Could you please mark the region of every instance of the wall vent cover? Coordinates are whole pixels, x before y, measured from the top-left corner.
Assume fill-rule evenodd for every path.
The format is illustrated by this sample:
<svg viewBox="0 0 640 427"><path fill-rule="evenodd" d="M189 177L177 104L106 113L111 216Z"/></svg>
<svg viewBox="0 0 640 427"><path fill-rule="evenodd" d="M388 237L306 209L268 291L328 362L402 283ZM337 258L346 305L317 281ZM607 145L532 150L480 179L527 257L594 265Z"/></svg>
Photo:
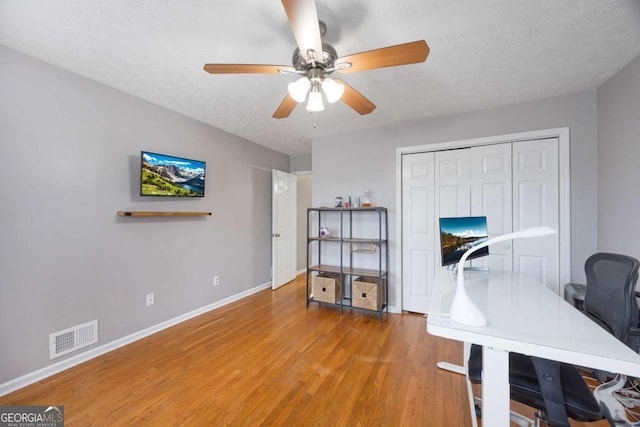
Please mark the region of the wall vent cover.
<svg viewBox="0 0 640 427"><path fill-rule="evenodd" d="M92 321L50 334L49 338L50 360L92 344L98 342L98 319Z"/></svg>

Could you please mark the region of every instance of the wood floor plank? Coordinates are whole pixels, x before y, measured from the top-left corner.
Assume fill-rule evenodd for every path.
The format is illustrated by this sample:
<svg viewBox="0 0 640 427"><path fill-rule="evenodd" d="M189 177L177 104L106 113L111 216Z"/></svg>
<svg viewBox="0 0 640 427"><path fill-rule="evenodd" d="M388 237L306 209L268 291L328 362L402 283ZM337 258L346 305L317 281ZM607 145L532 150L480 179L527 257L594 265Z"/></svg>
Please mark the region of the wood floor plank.
<svg viewBox="0 0 640 427"><path fill-rule="evenodd" d="M337 309L315 304L305 309L306 282L304 276L275 291L266 290L158 333L0 398L0 405L65 405L66 427L129 425L149 426L166 425L197 426L471 426L463 376L436 369L436 362L442 360L457 362L463 357L461 344L427 335L425 317L414 314L389 314L380 322L377 317L347 310L342 317Z"/></svg>

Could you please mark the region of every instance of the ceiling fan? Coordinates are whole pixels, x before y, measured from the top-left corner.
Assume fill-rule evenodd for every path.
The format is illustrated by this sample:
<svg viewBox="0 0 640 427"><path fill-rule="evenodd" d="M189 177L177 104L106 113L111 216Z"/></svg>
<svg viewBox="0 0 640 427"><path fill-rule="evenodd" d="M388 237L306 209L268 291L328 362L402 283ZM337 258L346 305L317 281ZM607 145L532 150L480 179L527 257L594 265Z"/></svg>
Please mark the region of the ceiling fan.
<svg viewBox="0 0 640 427"><path fill-rule="evenodd" d="M340 99L361 115L371 113L376 107L370 100L342 80L329 77L333 72L348 73L424 62L429 54L429 47L424 40L401 44L339 57L335 49L327 43L323 43L321 39L326 30L325 24L319 20L315 0L281 0L296 40L297 46L293 54L293 66L256 64L204 64L204 70L212 74L271 74L284 73L297 74L302 77L288 85L288 93L274 113L273 118L279 119L288 117L297 104L307 100L306 109L311 112L323 110L322 92L329 103L333 103Z"/></svg>

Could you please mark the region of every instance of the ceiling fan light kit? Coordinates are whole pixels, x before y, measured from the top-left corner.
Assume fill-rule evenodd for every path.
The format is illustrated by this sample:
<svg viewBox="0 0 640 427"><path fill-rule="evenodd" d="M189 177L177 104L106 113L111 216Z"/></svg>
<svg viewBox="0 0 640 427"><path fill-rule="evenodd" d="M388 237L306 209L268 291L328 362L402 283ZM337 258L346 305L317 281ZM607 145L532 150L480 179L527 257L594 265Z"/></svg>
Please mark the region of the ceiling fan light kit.
<svg viewBox="0 0 640 427"><path fill-rule="evenodd" d="M329 103L334 103L338 101L342 96L345 89L344 85L337 82L333 79L328 77L323 80L322 85L322 89Z"/></svg>
<svg viewBox="0 0 640 427"><path fill-rule="evenodd" d="M307 98L307 94L309 94L309 98L306 109L309 111L315 112L324 110L320 88L325 95L329 103L333 103L339 100L344 92L344 86L333 79L329 77L325 77L323 71L317 68L309 70L308 74L289 84L288 87L288 94L298 103L303 103Z"/></svg>
<svg viewBox="0 0 640 427"><path fill-rule="evenodd" d="M308 98L306 109L311 112L324 111L322 92L330 104L341 100L361 115L371 113L376 107L371 101L343 81L329 77L333 72L346 73L424 62L429 54L429 47L424 40L407 43L354 54L344 57L339 57L335 48L327 43L323 43L321 39L326 30L326 25L318 19L315 0L281 0L298 46L293 52L292 66L252 64L205 64L204 70L212 74L242 74L246 73L281 74L296 74L302 77L288 85L288 94L274 113L272 117L279 119L288 117L298 103L302 103Z"/></svg>
<svg viewBox="0 0 640 427"><path fill-rule="evenodd" d="M311 85L310 80L306 77L302 77L294 82L288 84L288 91L291 96L296 102L300 103L304 102L310 89Z"/></svg>
<svg viewBox="0 0 640 427"><path fill-rule="evenodd" d="M306 109L311 112L316 112L324 110L324 106L322 100L322 96L320 91L318 87L314 85L309 93L309 98L308 103Z"/></svg>

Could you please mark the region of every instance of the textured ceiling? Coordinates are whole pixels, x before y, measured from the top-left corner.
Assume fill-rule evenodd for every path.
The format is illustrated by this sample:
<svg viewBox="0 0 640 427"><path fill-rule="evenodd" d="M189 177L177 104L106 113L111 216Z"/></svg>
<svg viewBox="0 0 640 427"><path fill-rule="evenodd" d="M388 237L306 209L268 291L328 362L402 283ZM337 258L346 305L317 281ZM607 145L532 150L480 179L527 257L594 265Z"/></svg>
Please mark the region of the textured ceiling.
<svg viewBox="0 0 640 427"><path fill-rule="evenodd" d="M432 48L426 63L348 74L339 76L378 106L373 113L362 117L341 102L326 106L326 110L311 116L299 105L288 119L276 120L270 117L285 96L287 84L297 77L290 75L210 75L202 70L204 63L258 63L290 65L295 42L280 0L0 0L0 44L108 85L287 154L310 153L311 138L424 117L432 117L499 106L595 88L640 54L640 0L382 0L317 0L318 14L328 27L325 39L337 49L339 56L422 39Z"/></svg>

